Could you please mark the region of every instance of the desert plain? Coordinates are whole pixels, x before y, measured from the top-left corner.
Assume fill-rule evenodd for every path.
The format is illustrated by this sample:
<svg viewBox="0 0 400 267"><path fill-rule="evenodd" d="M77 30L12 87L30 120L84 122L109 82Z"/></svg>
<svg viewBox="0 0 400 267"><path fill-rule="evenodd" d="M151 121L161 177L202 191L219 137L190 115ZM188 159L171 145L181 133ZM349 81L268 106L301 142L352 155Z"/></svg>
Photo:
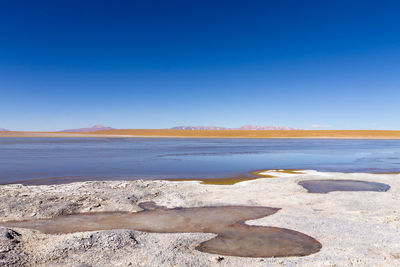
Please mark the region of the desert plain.
<svg viewBox="0 0 400 267"><path fill-rule="evenodd" d="M190 130L168 129L113 129L111 130L104 130L93 132L81 132L77 133L57 132L40 132L0 131L0 137L106 137L110 138L147 137L160 137L183 138L319 138L342 139L400 139L400 131L388 130Z"/></svg>

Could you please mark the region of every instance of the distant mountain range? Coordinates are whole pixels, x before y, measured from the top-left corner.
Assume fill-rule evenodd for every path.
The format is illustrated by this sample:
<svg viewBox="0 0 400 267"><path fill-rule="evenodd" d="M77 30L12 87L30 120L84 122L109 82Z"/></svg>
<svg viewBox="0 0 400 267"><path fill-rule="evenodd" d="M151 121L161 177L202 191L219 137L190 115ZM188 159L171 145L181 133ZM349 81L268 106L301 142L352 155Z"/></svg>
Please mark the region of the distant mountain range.
<svg viewBox="0 0 400 267"><path fill-rule="evenodd" d="M250 125L246 125L235 129L240 130L295 130L297 129L289 127L283 126L264 126Z"/></svg>
<svg viewBox="0 0 400 267"><path fill-rule="evenodd" d="M95 125L95 126L88 128L84 128L70 129L59 131L62 132L93 132L103 130L111 130L115 128L109 127L108 127L100 125Z"/></svg>
<svg viewBox="0 0 400 267"><path fill-rule="evenodd" d="M235 128L229 128L217 126L179 126L171 128L172 129L183 130L296 130L298 129L284 126L266 126L250 125L246 125L241 127ZM111 130L115 129L115 128L103 126L101 125L95 125L95 126L87 128L68 129L59 131L60 132L94 132L104 130ZM0 131L10 131L8 130L0 127Z"/></svg>
<svg viewBox="0 0 400 267"><path fill-rule="evenodd" d="M177 126L170 129L185 130L227 130L227 128L216 126Z"/></svg>
<svg viewBox="0 0 400 267"><path fill-rule="evenodd" d="M179 126L171 128L171 129L188 130L297 130L294 128L282 126L264 126L250 125L246 125L238 128L228 128L217 126Z"/></svg>

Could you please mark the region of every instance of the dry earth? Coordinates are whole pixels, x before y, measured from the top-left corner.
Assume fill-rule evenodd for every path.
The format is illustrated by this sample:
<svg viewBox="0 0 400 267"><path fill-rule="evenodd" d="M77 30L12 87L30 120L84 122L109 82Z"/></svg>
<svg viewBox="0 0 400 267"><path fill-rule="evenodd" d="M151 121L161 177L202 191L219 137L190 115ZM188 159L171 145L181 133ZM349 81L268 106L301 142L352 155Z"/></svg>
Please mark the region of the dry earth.
<svg viewBox="0 0 400 267"><path fill-rule="evenodd" d="M214 234L193 233L181 234L149 233L127 230L102 231L55 235L47 235L33 230L0 228L0 266L257 266L400 266L400 174L362 174L324 173L312 171L301 173L289 173L268 171L277 178L263 178L231 185L204 185L197 182L136 181L82 182L60 185L35 186L7 185L0 186L0 217L2 221L26 219L48 218L63 214L103 211L136 211L140 210L137 204L146 201L153 201L160 205L171 207L194 207L214 205L247 205L277 207L282 209L274 215L247 222L248 224L283 227L299 231L315 238L321 242L323 246L320 252L304 257L270 258L246 258L215 255L200 252L194 249L199 243L212 238ZM388 192L332 192L328 194L311 194L296 183L305 179L326 179L353 179L382 182L392 186Z"/></svg>
<svg viewBox="0 0 400 267"><path fill-rule="evenodd" d="M67 132L15 132L11 131L5 132L0 132L0 137L100 137L107 138L158 137L185 138L319 138L324 139L328 138L341 139L400 139L400 131L390 130L190 130L168 129L115 129L113 130L103 130L92 132L66 133Z"/></svg>

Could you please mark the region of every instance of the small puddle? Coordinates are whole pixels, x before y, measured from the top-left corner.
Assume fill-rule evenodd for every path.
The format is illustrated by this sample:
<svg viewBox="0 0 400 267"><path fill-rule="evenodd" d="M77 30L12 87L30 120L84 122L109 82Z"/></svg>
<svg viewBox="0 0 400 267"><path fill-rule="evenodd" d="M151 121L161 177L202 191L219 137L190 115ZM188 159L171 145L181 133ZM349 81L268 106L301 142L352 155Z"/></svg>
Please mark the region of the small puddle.
<svg viewBox="0 0 400 267"><path fill-rule="evenodd" d="M275 227L246 225L244 221L256 219L271 215L277 212L278 208L246 206L219 206L188 208L178 208L168 209L164 207L158 206L151 202L146 202L139 205L144 210L134 213L113 212L87 213L61 216L50 219L44 219L21 221L13 221L1 223L2 226L34 229L49 234L60 234L77 232L118 229L130 229L148 232L167 233L181 233L185 232L200 233L216 233L216 237L202 243L195 248L199 251L222 255L248 257L274 257L303 256L318 252L322 246L318 241L307 235L293 230Z"/></svg>
<svg viewBox="0 0 400 267"><path fill-rule="evenodd" d="M385 192L389 190L390 186L386 184L374 182L370 182L357 180L305 180L297 183L302 186L310 193L327 193L335 191L366 191Z"/></svg>

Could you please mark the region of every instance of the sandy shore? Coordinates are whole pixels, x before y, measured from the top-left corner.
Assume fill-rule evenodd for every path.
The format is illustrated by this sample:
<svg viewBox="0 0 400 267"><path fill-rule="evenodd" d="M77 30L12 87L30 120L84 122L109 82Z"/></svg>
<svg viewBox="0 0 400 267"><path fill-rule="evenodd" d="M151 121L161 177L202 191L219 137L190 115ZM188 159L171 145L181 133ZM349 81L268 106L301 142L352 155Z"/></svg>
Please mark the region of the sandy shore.
<svg viewBox="0 0 400 267"><path fill-rule="evenodd" d="M45 132L0 132L0 137L97 137L118 138L141 137L159 137L182 138L321 138L344 139L400 139L400 131L374 130L185 130L163 129L125 129L123 130L106 130L94 132L82 133Z"/></svg>
<svg viewBox="0 0 400 267"><path fill-rule="evenodd" d="M230 185L208 185L197 182L141 181L82 182L60 185L35 186L5 185L0 187L0 217L2 221L41 218L49 218L62 214L104 211L139 211L138 202L153 201L160 205L171 207L188 207L234 205L264 206L282 208L279 212L270 216L247 222L249 224L282 227L302 232L317 239L323 246L320 252L304 257L270 258L247 258L217 255L200 252L194 249L199 243L212 238L213 234L188 233L178 234L149 233L127 230L100 231L57 235L47 235L33 230L0 228L0 265L4 266L400 266L400 174L362 174L324 173L313 171L306 171L302 173L291 173L268 171L266 175L277 176L273 178L262 178ZM328 194L311 194L296 183L305 179L355 179L385 183L392 187L388 192L332 192Z"/></svg>

